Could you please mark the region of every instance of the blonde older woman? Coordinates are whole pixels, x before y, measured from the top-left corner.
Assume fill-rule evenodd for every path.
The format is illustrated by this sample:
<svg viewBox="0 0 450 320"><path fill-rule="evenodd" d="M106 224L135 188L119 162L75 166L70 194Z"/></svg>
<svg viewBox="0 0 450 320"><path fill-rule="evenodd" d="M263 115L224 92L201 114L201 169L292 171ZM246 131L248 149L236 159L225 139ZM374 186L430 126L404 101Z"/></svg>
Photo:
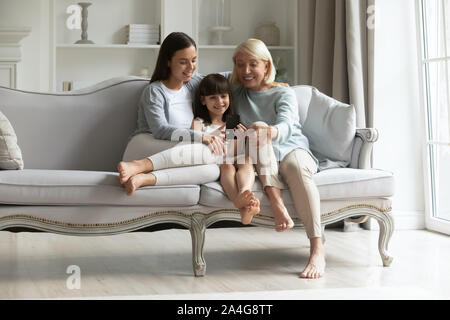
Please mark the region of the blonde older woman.
<svg viewBox="0 0 450 320"><path fill-rule="evenodd" d="M317 161L310 151L308 140L302 133L299 117L296 97L292 89L274 85L275 70L270 52L262 41L255 39L248 39L236 48L233 57L234 67L231 79L233 86L233 97L237 111L240 115L242 124L250 129L254 129L259 139L256 170L270 201L274 216L277 231L284 231L293 227L294 223L290 217L281 197L280 190L286 187L279 175L280 173L291 193L295 208L304 224L311 245L309 262L300 276L304 278L319 278L324 274L325 264L325 251L322 244L320 217L320 199L318 190L312 178L318 169ZM274 152L262 154L271 143Z"/></svg>

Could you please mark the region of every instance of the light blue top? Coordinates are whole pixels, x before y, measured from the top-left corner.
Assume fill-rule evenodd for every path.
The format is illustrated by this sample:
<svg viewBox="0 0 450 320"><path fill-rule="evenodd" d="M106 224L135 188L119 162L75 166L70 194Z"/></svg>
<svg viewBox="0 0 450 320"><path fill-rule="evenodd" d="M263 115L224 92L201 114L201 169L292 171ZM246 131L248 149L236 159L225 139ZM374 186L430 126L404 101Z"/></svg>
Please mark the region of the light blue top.
<svg viewBox="0 0 450 320"><path fill-rule="evenodd" d="M309 143L307 138L302 132L298 111L298 105L295 93L291 88L280 86L276 86L270 89L259 91L255 91L247 89L241 85L235 85L233 88L233 102L243 125L247 127L257 121L263 121L271 126L275 126L278 130L278 135L272 142L275 154L278 161L282 161L287 154L296 148L302 148L308 151L316 162L318 162L309 149Z"/></svg>

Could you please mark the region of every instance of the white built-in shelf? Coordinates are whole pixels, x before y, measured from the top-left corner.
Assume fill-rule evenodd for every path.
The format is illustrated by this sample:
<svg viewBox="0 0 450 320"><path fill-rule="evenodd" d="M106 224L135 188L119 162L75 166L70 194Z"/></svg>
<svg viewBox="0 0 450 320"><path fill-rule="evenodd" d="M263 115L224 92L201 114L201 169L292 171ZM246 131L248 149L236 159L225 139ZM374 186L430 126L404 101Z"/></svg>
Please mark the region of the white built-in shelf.
<svg viewBox="0 0 450 320"><path fill-rule="evenodd" d="M93 49L97 48L98 49L159 49L161 45L139 45L117 44L60 44L55 47L58 48L66 48L73 49L71 48L84 49ZM237 45L199 45L198 47L199 49L222 50L234 50ZM292 46L268 46L268 50L292 50L295 48Z"/></svg>
<svg viewBox="0 0 450 320"><path fill-rule="evenodd" d="M160 40L175 31L183 31L192 37L197 43L199 56L198 71L203 74L233 69L232 55L237 45L249 38L254 38L256 27L273 21L280 30L280 46L268 46L280 69L286 69L285 78L281 80L292 85L297 84L297 38L298 13L297 6L298 0L224 0L228 9L224 11L233 29L223 35L223 45L213 45L214 40L209 29L217 24L216 18L217 4L222 1L201 0L95 0L88 10L88 38L96 44L74 44L81 36L81 30L69 30L66 26L67 19L71 16L65 10L78 1L71 0L45 0L49 2L51 59L50 86L54 90L60 87L64 81L83 81L93 83L103 81L112 77L131 74L138 74L145 68L152 72L156 63L160 45L126 44L127 35L126 26L130 24L153 24L160 25Z"/></svg>
<svg viewBox="0 0 450 320"><path fill-rule="evenodd" d="M66 48L71 49L75 48L80 49L159 49L161 45L138 45L118 44L61 44L56 46L56 48Z"/></svg>
<svg viewBox="0 0 450 320"><path fill-rule="evenodd" d="M229 50L233 50L238 46L236 45L199 45L198 48L201 49L221 50L224 49ZM267 48L270 50L292 50L295 48L292 46L268 46Z"/></svg>

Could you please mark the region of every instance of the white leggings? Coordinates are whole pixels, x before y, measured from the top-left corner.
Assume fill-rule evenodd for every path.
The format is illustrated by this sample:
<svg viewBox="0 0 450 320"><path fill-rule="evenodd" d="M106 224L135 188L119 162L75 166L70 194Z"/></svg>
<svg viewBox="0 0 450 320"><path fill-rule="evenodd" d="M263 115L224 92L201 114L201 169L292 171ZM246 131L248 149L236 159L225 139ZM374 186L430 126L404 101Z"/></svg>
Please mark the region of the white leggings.
<svg viewBox="0 0 450 320"><path fill-rule="evenodd" d="M156 185L160 186L173 185L199 185L218 180L220 175L220 168L215 164L208 164L196 163L199 165L186 164L183 166L191 166L188 168L182 168L178 165L168 163L164 165L162 159L166 158L169 159L171 158L163 155L171 150L170 149L181 146L183 144L173 141L156 139L151 134L145 133L141 133L134 136L128 143L122 158L126 162L145 158L152 154L150 158L159 159L154 161L158 171L151 172L157 178ZM196 145L191 145L185 148L194 148L194 152L200 148L205 148L198 144ZM211 163L211 161L206 162Z"/></svg>
<svg viewBox="0 0 450 320"><path fill-rule="evenodd" d="M181 143L171 148L147 157L152 161L154 169L152 173L156 178L156 185L191 184L196 184L200 181L203 181L211 173L217 172L217 179L219 178L220 170L217 165L217 157L212 154L208 147L203 144L197 143ZM179 168L190 166L189 170Z"/></svg>
<svg viewBox="0 0 450 320"><path fill-rule="evenodd" d="M181 143L173 147L148 157L152 162L155 171L158 170L170 168L174 168L197 165L204 164L212 164L217 162L217 156L214 156L206 145L199 143Z"/></svg>

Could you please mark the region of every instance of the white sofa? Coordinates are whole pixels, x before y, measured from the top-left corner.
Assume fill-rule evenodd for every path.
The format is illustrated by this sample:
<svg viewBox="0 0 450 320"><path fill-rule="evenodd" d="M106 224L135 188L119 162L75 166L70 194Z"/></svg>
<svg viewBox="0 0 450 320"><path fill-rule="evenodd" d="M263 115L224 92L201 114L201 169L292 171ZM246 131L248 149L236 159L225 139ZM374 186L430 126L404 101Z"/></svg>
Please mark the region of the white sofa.
<svg viewBox="0 0 450 320"><path fill-rule="evenodd" d="M24 227L62 234L79 236L110 235L131 231L161 223L177 223L189 229L192 237L193 270L196 276L204 276L206 268L203 250L206 228L217 221L240 221L239 213L227 199L218 181L213 181L200 185L163 186L142 188L129 198L119 183L116 167L123 156L129 138L136 126L137 105L141 92L149 81L134 77L112 79L86 89L75 92L54 94L29 92L0 87L0 109L10 121L17 135L25 166L25 170L0 170L0 230L13 227ZM394 178L391 173L370 168L369 157L372 146L378 136L376 129L357 129L349 167L322 171L313 176L321 196L322 226L353 217L366 216L376 219L380 226L378 246L383 265L388 267L393 260L386 250L394 228L391 212L391 198L394 192ZM268 201L258 181L253 189L261 202L261 213L253 219L253 225L275 228ZM311 95L311 86L295 86L299 104L300 120L304 122ZM297 226L302 226L295 212L289 192L284 189L282 196ZM167 148L164 141L155 141L159 149Z"/></svg>

